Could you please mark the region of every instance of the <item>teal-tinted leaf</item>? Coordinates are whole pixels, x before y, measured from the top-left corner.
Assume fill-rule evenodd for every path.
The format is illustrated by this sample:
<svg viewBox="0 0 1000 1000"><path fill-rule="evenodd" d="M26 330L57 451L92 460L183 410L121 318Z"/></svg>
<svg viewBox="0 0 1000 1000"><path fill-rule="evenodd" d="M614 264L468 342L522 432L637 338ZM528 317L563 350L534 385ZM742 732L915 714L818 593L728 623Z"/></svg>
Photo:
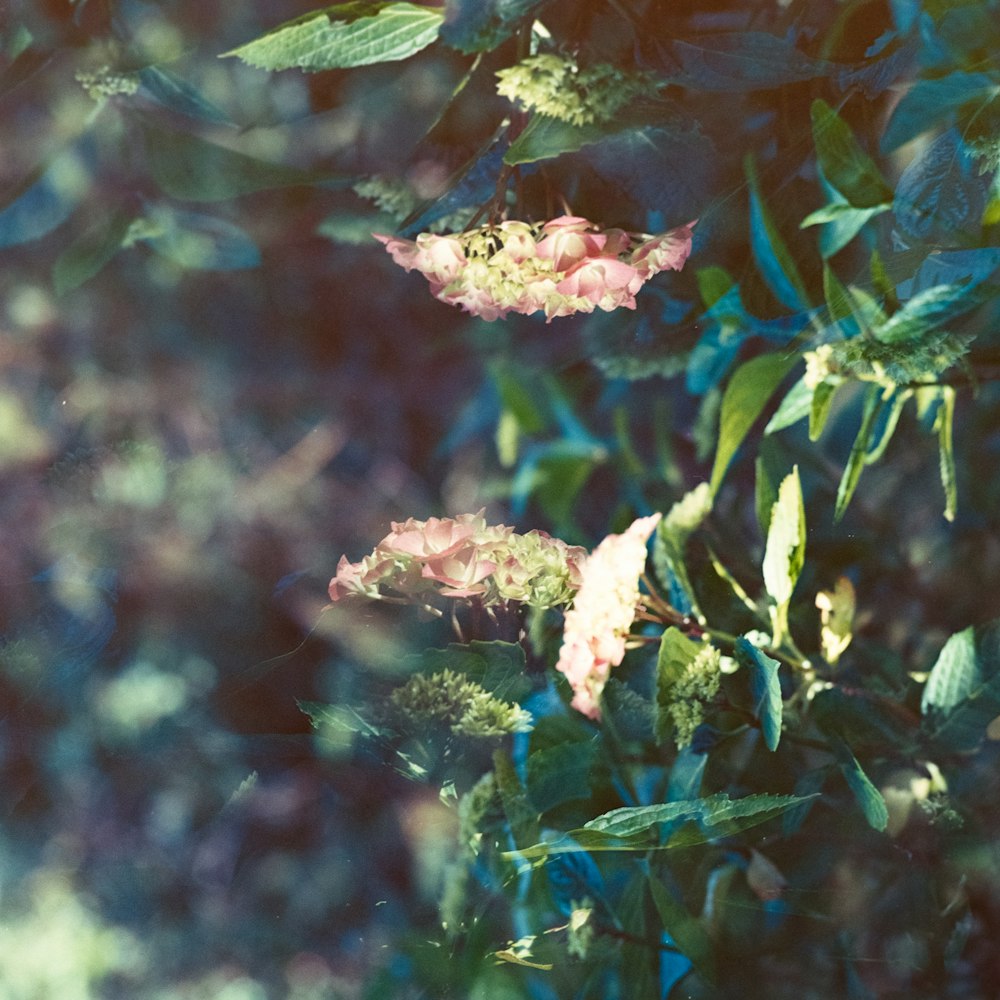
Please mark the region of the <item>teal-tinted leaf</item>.
<svg viewBox="0 0 1000 1000"><path fill-rule="evenodd" d="M812 701L812 714L818 726L826 733L835 733L853 747L880 747L891 746L901 753L911 752L914 742L913 725L909 712L890 699L879 697L863 689L847 689L835 686L817 692Z"/></svg>
<svg viewBox="0 0 1000 1000"><path fill-rule="evenodd" d="M293 68L314 71L360 66L406 59L436 41L443 19L443 10L405 2L386 3L347 3L309 14L279 27L259 38L224 54L237 57L251 66L272 71Z"/></svg>
<svg viewBox="0 0 1000 1000"><path fill-rule="evenodd" d="M706 798L638 807L627 807L613 810L588 822L583 829L606 837L626 838L642 833L655 826L680 821L689 821L698 825L699 833L690 833L682 829L671 840L670 846L680 845L688 846L721 836L729 836L775 817L805 800L799 796L758 794L733 800L723 793L718 793Z"/></svg>
<svg viewBox="0 0 1000 1000"><path fill-rule="evenodd" d="M784 398L765 428L764 434L770 435L786 428L808 417L812 409L814 390L803 377L793 385Z"/></svg>
<svg viewBox="0 0 1000 1000"><path fill-rule="evenodd" d="M151 249L185 268L200 270L237 270L257 267L260 263L260 252L255 242L244 230L229 221L200 213L187 212L161 205L151 209L139 240L145 242Z"/></svg>
<svg viewBox="0 0 1000 1000"><path fill-rule="evenodd" d="M759 270L778 300L784 305L794 310L803 310L809 307L808 295L798 269L763 200L753 158L749 155L745 161L745 170L749 185L750 209L751 248Z"/></svg>
<svg viewBox="0 0 1000 1000"><path fill-rule="evenodd" d="M703 925L681 902L677 901L659 879L649 872L648 879L652 898L663 927L682 954L686 956L701 975L710 982L714 982L715 968L713 943Z"/></svg>
<svg viewBox="0 0 1000 1000"><path fill-rule="evenodd" d="M851 205L857 208L872 208L883 205L892 199L893 193L873 161L859 146L850 128L825 101L818 99L811 105L812 130L820 166L827 181L836 188Z"/></svg>
<svg viewBox="0 0 1000 1000"><path fill-rule="evenodd" d="M664 631L659 647L656 672L657 728L657 737L661 743L669 737L672 730L671 717L668 708L674 699L673 686L705 647L703 643L690 639L675 627L671 626Z"/></svg>
<svg viewBox="0 0 1000 1000"><path fill-rule="evenodd" d="M817 441L821 435L825 426L831 410L833 399L837 389L841 383L836 382L822 381L815 387L809 421L809 436L811 441Z"/></svg>
<svg viewBox="0 0 1000 1000"><path fill-rule="evenodd" d="M925 728L935 741L950 749L958 751L973 751L980 745L985 736L988 724L1000 714L1000 621L968 629L949 637L928 677L921 704Z"/></svg>
<svg viewBox="0 0 1000 1000"><path fill-rule="evenodd" d="M884 403L882 389L878 386L870 386L866 393L863 408L861 425L851 449L847 464L838 487L834 518L838 522L843 516L856 488L865 464L871 445L872 438L877 419Z"/></svg>
<svg viewBox="0 0 1000 1000"><path fill-rule="evenodd" d="M943 386L941 390L942 394L942 402L936 417L935 424L939 439L940 473L945 496L945 504L944 517L949 521L953 521L957 510L957 480L953 444L953 434L954 412L956 394L953 386Z"/></svg>
<svg viewBox="0 0 1000 1000"><path fill-rule="evenodd" d="M156 66L147 66L138 72L142 88L150 97L171 110L195 119L216 124L233 124L231 119L224 111L208 100L194 87L182 78L170 71Z"/></svg>
<svg viewBox="0 0 1000 1000"><path fill-rule="evenodd" d="M825 261L845 247L861 230L870 219L890 209L891 205L885 204L867 208L857 208L844 201L830 203L807 216L799 226L803 228L819 224L825 225L820 235L820 252Z"/></svg>
<svg viewBox="0 0 1000 1000"><path fill-rule="evenodd" d="M545 0L446 0L445 16L441 31L441 39L448 45L466 53L491 50L508 38L533 12L544 4Z"/></svg>
<svg viewBox="0 0 1000 1000"><path fill-rule="evenodd" d="M81 201L89 185L86 166L74 150L68 150L58 155L23 187L14 193L0 213L0 248L24 244L45 236L63 223Z"/></svg>
<svg viewBox="0 0 1000 1000"><path fill-rule="evenodd" d="M812 79L830 72L833 64L806 56L788 38L755 31L723 32L707 35L697 41L675 39L664 53L664 73L666 81L700 91L730 92L769 89L796 81Z"/></svg>
<svg viewBox="0 0 1000 1000"><path fill-rule="evenodd" d="M959 316L976 308L996 294L996 288L986 283L977 285L965 284L940 285L914 295L895 313L884 322L876 326L872 332L877 339L885 343L895 344L910 340L953 320Z"/></svg>
<svg viewBox="0 0 1000 1000"><path fill-rule="evenodd" d="M836 758L839 766L857 802L870 826L877 831L884 831L888 823L888 810L884 798L868 777L847 744L835 733L827 733L827 739Z"/></svg>
<svg viewBox="0 0 1000 1000"><path fill-rule="evenodd" d="M731 461L747 434L782 381L798 360L798 355L774 353L759 356L743 364L733 375L726 389L722 402L718 443L710 481L712 496L716 494Z"/></svg>
<svg viewBox="0 0 1000 1000"><path fill-rule="evenodd" d="M510 166L549 159L578 150L586 144L598 142L621 129L621 124L595 124L577 125L544 115L534 114L524 129L511 144L502 160Z"/></svg>
<svg viewBox="0 0 1000 1000"><path fill-rule="evenodd" d="M873 465L881 459L897 428L900 416L906 403L912 394L912 390L896 390L882 409L872 435L873 439L865 458L865 465Z"/></svg>
<svg viewBox="0 0 1000 1000"><path fill-rule="evenodd" d="M797 833L815 804L827 777L831 770L828 765L818 769L805 772L796 782L794 788L794 794L802 799L801 804L793 807L784 814L782 822L782 832L785 837L790 837Z"/></svg>
<svg viewBox="0 0 1000 1000"><path fill-rule="evenodd" d="M461 673L500 699L510 702L520 702L532 691L533 686L525 671L525 656L523 647L517 643L474 640L467 644L454 643L443 649L430 649L408 658L408 667L412 673L420 668L430 673L448 669Z"/></svg>
<svg viewBox="0 0 1000 1000"><path fill-rule="evenodd" d="M991 77L983 73L954 72L942 77L918 80L901 99L894 109L881 141L881 151L888 153L938 124L964 104L974 101L987 101L1000 92L1000 88Z"/></svg>
<svg viewBox="0 0 1000 1000"><path fill-rule="evenodd" d="M696 596L687 572L685 558L685 547L688 539L702 524L712 509L712 494L708 484L703 482L674 505L658 525L653 545L653 560L662 582L669 583L671 574L684 593L692 609L698 613Z"/></svg>
<svg viewBox="0 0 1000 1000"><path fill-rule="evenodd" d="M773 643L780 645L787 631L787 613L792 594L804 564L806 533L804 504L797 465L782 482L770 518L762 570L766 590L772 601L772 622L774 626Z"/></svg>
<svg viewBox="0 0 1000 1000"><path fill-rule="evenodd" d="M687 799L695 799L700 797L704 774L708 760L708 754L695 752L691 745L680 750L670 770L666 799L670 801L679 801Z"/></svg>
<svg viewBox="0 0 1000 1000"><path fill-rule="evenodd" d="M158 185L168 196L182 200L203 201L224 200L262 190L317 182L321 177L287 166L260 160L185 133L147 124L143 129L149 166Z"/></svg>
<svg viewBox="0 0 1000 1000"><path fill-rule="evenodd" d="M749 672L751 691L754 702L754 711L760 721L765 743L769 750L774 751L780 742L783 704L778 673L779 662L766 654L742 636L736 639L735 651L738 664Z"/></svg>
<svg viewBox="0 0 1000 1000"><path fill-rule="evenodd" d="M566 802L590 797L590 771L596 752L596 745L590 741L567 743L548 747L532 753L527 759L527 791L532 804L541 814Z"/></svg>
<svg viewBox="0 0 1000 1000"><path fill-rule="evenodd" d="M115 255L121 248L127 234L131 220L130 214L120 211L112 211L83 234L60 254L53 267L53 281L57 295L62 295L78 287L96 275Z"/></svg>

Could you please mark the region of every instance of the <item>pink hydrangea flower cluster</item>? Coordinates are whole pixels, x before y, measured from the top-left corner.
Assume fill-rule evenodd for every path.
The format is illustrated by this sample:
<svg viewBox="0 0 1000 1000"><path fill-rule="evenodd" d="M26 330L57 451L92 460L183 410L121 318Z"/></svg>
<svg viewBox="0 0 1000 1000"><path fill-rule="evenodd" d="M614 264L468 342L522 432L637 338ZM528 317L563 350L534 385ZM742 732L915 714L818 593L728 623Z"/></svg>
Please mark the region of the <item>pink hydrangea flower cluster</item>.
<svg viewBox="0 0 1000 1000"><path fill-rule="evenodd" d="M391 523L391 532L363 559L355 564L342 557L328 591L333 602L352 594L377 599L392 595L424 602L433 597L463 598L478 597L488 604L513 599L544 608L568 603L580 582L579 568L587 554L584 549L567 544L540 531L518 534L506 525L487 525L483 509L475 514Z"/></svg>
<svg viewBox="0 0 1000 1000"><path fill-rule="evenodd" d="M491 322L512 313L544 312L548 320L598 308L608 312L620 307L635 309L635 295L649 278L666 269L680 270L690 254L694 222L657 236L637 235L615 228L604 230L583 217L563 216L541 224L510 220L456 234L444 235L421 233L414 241L374 233L400 267L424 274L435 297Z"/></svg>
<svg viewBox="0 0 1000 1000"><path fill-rule="evenodd" d="M574 692L572 706L591 719L600 718L600 698L612 667L620 664L624 658L627 637L641 600L638 582L646 561L646 544L660 518L660 513L636 520L622 535L611 535L604 539L584 563L582 570L582 582L565 617L563 642L556 668L566 676Z"/></svg>

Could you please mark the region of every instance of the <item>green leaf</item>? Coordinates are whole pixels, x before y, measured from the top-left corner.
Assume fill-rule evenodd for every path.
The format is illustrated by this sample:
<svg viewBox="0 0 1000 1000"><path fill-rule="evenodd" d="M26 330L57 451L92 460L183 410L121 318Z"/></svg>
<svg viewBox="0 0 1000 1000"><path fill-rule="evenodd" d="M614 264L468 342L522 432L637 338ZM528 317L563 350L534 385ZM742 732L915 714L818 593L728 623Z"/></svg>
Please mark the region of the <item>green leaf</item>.
<svg viewBox="0 0 1000 1000"><path fill-rule="evenodd" d="M935 426L939 439L940 473L946 499L944 517L949 521L953 521L957 510L957 482L953 443L953 429L956 392L953 386L941 386L942 402L935 419Z"/></svg>
<svg viewBox="0 0 1000 1000"><path fill-rule="evenodd" d="M803 377L793 385L766 426L764 431L765 435L769 435L793 425L808 416L812 409L814 390Z"/></svg>
<svg viewBox="0 0 1000 1000"><path fill-rule="evenodd" d="M647 876L652 897L663 927L682 954L686 956L701 975L710 982L714 982L715 970L713 942L701 922L680 902L676 900L659 879L650 872Z"/></svg>
<svg viewBox="0 0 1000 1000"><path fill-rule="evenodd" d="M882 387L872 385L867 389L864 402L861 425L852 447L845 470L842 476L838 489L835 507L834 520L839 521L843 516L856 488L866 462L877 418L884 404Z"/></svg>
<svg viewBox="0 0 1000 1000"><path fill-rule="evenodd" d="M1000 622L995 621L983 626L965 629L949 638L930 673L922 696L921 709L924 716L924 727L935 741L953 750L964 752L975 750L984 739L987 725L1000 714Z"/></svg>
<svg viewBox="0 0 1000 1000"><path fill-rule="evenodd" d="M735 283L727 271L721 267L714 265L699 269L696 273L696 278L700 295L705 309L711 309L729 290Z"/></svg>
<svg viewBox="0 0 1000 1000"><path fill-rule="evenodd" d="M833 320L839 322L854 315L855 307L851 296L829 264L824 263L823 274L824 295L827 307Z"/></svg>
<svg viewBox="0 0 1000 1000"><path fill-rule="evenodd" d="M293 68L314 71L361 66L405 59L422 50L436 40L443 21L443 10L404 2L386 4L348 3L311 13L280 26L263 36L222 55L236 57L254 67L272 71Z"/></svg>
<svg viewBox="0 0 1000 1000"><path fill-rule="evenodd" d="M845 741L835 733L827 733L827 739L843 774L857 802L870 826L880 832L886 829L888 822L888 810L884 798L868 777Z"/></svg>
<svg viewBox="0 0 1000 1000"><path fill-rule="evenodd" d="M467 644L454 643L443 649L432 649L407 657L407 666L412 673L419 669L431 673L448 669L462 674L503 701L520 702L532 691L533 686L525 671L525 649L518 643L474 640Z"/></svg>
<svg viewBox="0 0 1000 1000"><path fill-rule="evenodd" d="M596 754L596 745L590 741L565 743L544 748L533 753L528 757L526 775L528 796L535 807L541 814L568 801L589 798L591 794L590 783L590 770Z"/></svg>
<svg viewBox="0 0 1000 1000"><path fill-rule="evenodd" d="M888 401L889 411L881 422L881 432L877 439L870 446L865 456L865 465L872 465L881 459L896 430L901 413L906 403L912 395L912 390L907 389L894 391Z"/></svg>
<svg viewBox="0 0 1000 1000"><path fill-rule="evenodd" d="M658 524L653 546L653 560L661 579L666 585L671 574L690 601L692 609L696 615L700 614L695 594L686 569L685 548L688 538L698 529L712 509L712 494L708 483L702 483L673 505L668 513Z"/></svg>
<svg viewBox="0 0 1000 1000"><path fill-rule="evenodd" d="M662 824L689 821L698 824L701 832L693 834L680 830L667 846L689 846L722 836L729 836L775 817L804 801L801 796L757 794L733 800L724 793L717 793L705 798L637 807L626 807L613 810L588 822L583 830L618 838L628 838Z"/></svg>
<svg viewBox="0 0 1000 1000"><path fill-rule="evenodd" d="M755 511L761 535L766 538L771 522L772 509L778 498L779 485L786 474L788 465L787 451L773 438L765 437L761 442L755 464Z"/></svg>
<svg viewBox="0 0 1000 1000"><path fill-rule="evenodd" d="M809 420L809 437L811 441L817 441L822 434L830 413L834 396L841 383L839 382L822 381L816 387L813 397Z"/></svg>
<svg viewBox="0 0 1000 1000"><path fill-rule="evenodd" d="M819 163L825 178L856 208L872 208L892 201L893 193L872 160L859 146L850 128L827 103L818 98L811 106L812 129Z"/></svg>
<svg viewBox="0 0 1000 1000"><path fill-rule="evenodd" d="M182 132L145 124L142 129L150 171L160 188L171 197L183 200L200 201L224 200L267 189L314 183L322 179L321 175L306 172L287 166L260 160Z"/></svg>
<svg viewBox="0 0 1000 1000"><path fill-rule="evenodd" d="M53 269L53 279L56 292L60 296L80 286L100 272L103 268L120 250L128 232L132 216L122 211L113 211L87 231L62 252L56 260Z"/></svg>
<svg viewBox="0 0 1000 1000"><path fill-rule="evenodd" d="M496 48L525 22L530 23L529 19L534 11L544 5L545 0L447 0L446 9L447 16L441 30L442 42L464 53L485 52Z"/></svg>
<svg viewBox="0 0 1000 1000"><path fill-rule="evenodd" d="M769 750L775 751L779 744L781 733L783 704L778 673L780 663L763 652L742 636L736 639L735 648L737 662L750 673L751 692L754 702L754 711L760 721L765 743Z"/></svg>
<svg viewBox="0 0 1000 1000"><path fill-rule="evenodd" d="M511 144L503 158L504 163L510 166L550 159L569 152L575 152L585 145L598 142L612 134L622 130L621 124L597 123L577 125L541 114L535 114L524 129Z"/></svg>
<svg viewBox="0 0 1000 1000"><path fill-rule="evenodd" d="M777 500L772 508L762 568L765 587L773 602L772 621L774 628L773 642L779 646L787 633L787 613L792 594L804 564L806 533L804 504L798 470L796 465L790 474L784 478L779 488Z"/></svg>
<svg viewBox="0 0 1000 1000"><path fill-rule="evenodd" d="M792 310L803 310L809 308L809 296L794 260L763 200L753 157L748 155L744 162L745 172L748 180L750 196L750 225L751 246L758 268L779 301Z"/></svg>
<svg viewBox="0 0 1000 1000"><path fill-rule="evenodd" d="M996 294L996 287L983 283L978 285L966 284L946 284L938 285L916 294L888 319L874 327L873 333L876 338L884 343L901 343L919 336L976 308Z"/></svg>
<svg viewBox="0 0 1000 1000"><path fill-rule="evenodd" d="M715 495L736 452L770 398L798 360L798 356L773 353L751 359L735 371L727 387L722 402L718 444L710 481L711 494Z"/></svg>
<svg viewBox="0 0 1000 1000"><path fill-rule="evenodd" d="M690 639L675 627L671 626L664 631L659 646L656 671L657 737L661 743L670 737L672 730L671 717L668 708L674 699L672 688L677 681L705 647L703 643Z"/></svg>
<svg viewBox="0 0 1000 1000"><path fill-rule="evenodd" d="M527 792L518 775L510 756L504 750L496 750L493 756L494 770L501 802L515 843L518 847L537 842L539 834L538 812L529 800Z"/></svg>
<svg viewBox="0 0 1000 1000"><path fill-rule="evenodd" d="M804 218L800 224L800 228L808 228L812 226L833 222L856 222L858 231L871 218L890 209L892 205L882 204L868 208L858 208L846 202L831 202L814 211Z"/></svg>

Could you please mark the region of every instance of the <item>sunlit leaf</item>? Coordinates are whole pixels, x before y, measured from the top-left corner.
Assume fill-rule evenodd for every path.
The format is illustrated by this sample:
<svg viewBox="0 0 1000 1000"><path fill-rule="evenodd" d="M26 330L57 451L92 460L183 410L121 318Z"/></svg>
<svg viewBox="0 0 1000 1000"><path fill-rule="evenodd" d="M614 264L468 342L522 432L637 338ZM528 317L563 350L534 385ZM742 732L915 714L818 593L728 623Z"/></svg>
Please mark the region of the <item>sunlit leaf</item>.
<svg viewBox="0 0 1000 1000"><path fill-rule="evenodd" d="M945 495L945 504L944 517L949 521L953 521L957 510L957 479L953 443L953 434L954 412L956 395L954 387L944 385L941 389L942 395L942 402L936 417L935 424L939 439L940 473Z"/></svg>
<svg viewBox="0 0 1000 1000"><path fill-rule="evenodd" d="M787 631L787 613L792 594L804 564L806 533L804 504L797 466L782 481L770 518L762 569L765 588L773 603L772 620L774 627L773 641L780 646Z"/></svg>
<svg viewBox="0 0 1000 1000"><path fill-rule="evenodd" d="M761 723L761 728L766 746L773 752L780 743L783 705L778 673L779 662L765 653L742 636L736 639L735 648L736 658L740 665L749 672L751 692L754 703L754 710Z"/></svg>
<svg viewBox="0 0 1000 1000"><path fill-rule="evenodd" d="M814 390L803 377L796 382L786 394L778 408L766 426L764 433L769 435L786 428L808 417L812 409Z"/></svg>
<svg viewBox="0 0 1000 1000"><path fill-rule="evenodd" d="M966 284L940 285L914 295L895 313L872 331L875 337L884 343L900 343L911 339L953 320L974 309L997 294L996 288L984 283L978 285Z"/></svg>
<svg viewBox="0 0 1000 1000"><path fill-rule="evenodd" d="M251 66L272 71L293 68L315 71L359 66L405 59L436 41L443 21L443 10L406 2L378 3L351 2L311 13L281 26L261 37L224 54L237 57Z"/></svg>

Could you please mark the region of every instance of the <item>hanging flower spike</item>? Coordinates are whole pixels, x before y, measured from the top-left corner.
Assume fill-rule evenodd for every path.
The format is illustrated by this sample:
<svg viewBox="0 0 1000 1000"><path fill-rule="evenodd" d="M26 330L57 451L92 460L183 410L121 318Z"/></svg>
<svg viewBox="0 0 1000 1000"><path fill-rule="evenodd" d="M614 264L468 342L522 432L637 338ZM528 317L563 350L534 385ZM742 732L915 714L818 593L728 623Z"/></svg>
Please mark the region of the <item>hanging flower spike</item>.
<svg viewBox="0 0 1000 1000"><path fill-rule="evenodd" d="M641 600L638 582L646 561L646 544L661 515L657 514L637 519L622 535L610 535L602 541L581 567L581 585L565 618L563 643L556 668L566 676L574 692L572 706L591 719L600 718L600 697L612 667L619 665L624 657L627 637Z"/></svg>
<svg viewBox="0 0 1000 1000"><path fill-rule="evenodd" d="M512 312L526 314L543 311L548 321L558 316L635 307L635 296L646 280L665 269L681 270L690 253L694 222L657 236L629 233L617 228L604 230L583 217L565 215L541 224L510 220L445 237L423 232L414 241L374 233L399 266L423 273L435 298L488 321L505 317Z"/></svg>

